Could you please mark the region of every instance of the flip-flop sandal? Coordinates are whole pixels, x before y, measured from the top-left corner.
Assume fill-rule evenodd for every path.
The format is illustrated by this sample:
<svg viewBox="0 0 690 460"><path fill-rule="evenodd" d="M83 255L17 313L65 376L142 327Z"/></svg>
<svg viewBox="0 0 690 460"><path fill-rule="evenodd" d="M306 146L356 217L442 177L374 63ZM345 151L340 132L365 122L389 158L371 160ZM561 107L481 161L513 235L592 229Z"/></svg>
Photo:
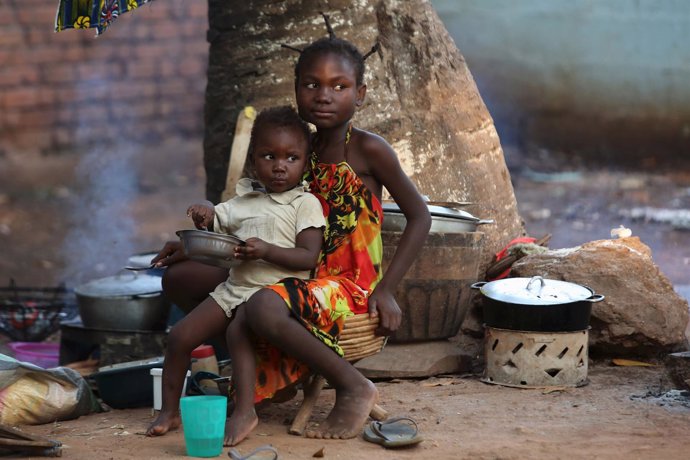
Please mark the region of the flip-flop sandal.
<svg viewBox="0 0 690 460"><path fill-rule="evenodd" d="M381 445L387 448L395 448L412 446L418 444L423 441L423 437L418 433L418 427L416 422L409 417L401 416L382 421L373 421L364 427L363 438L367 441Z"/></svg>
<svg viewBox="0 0 690 460"><path fill-rule="evenodd" d="M203 371L198 371L191 377L188 392L188 394L195 395L216 395L229 396L229 387L230 377L222 377L214 373ZM205 385L202 381L213 381L215 385L211 386Z"/></svg>
<svg viewBox="0 0 690 460"><path fill-rule="evenodd" d="M275 448L270 445L264 445L257 448L245 456L243 456L236 448L231 448L228 452L228 456L233 460L278 460L279 458L278 452Z"/></svg>

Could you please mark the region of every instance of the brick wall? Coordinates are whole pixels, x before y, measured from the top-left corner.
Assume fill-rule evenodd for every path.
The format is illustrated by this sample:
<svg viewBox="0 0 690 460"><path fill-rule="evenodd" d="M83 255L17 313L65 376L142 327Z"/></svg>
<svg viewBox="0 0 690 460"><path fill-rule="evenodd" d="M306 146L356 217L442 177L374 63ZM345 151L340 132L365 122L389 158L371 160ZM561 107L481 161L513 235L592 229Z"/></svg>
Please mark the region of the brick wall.
<svg viewBox="0 0 690 460"><path fill-rule="evenodd" d="M141 143L157 142L166 137L202 138L204 96L208 58L207 29L207 2L203 0L158 0L121 16L101 35L95 38L95 29L53 32L58 0L2 0L0 4L0 156L27 152L48 154L86 147L95 142L109 142L123 137Z"/></svg>

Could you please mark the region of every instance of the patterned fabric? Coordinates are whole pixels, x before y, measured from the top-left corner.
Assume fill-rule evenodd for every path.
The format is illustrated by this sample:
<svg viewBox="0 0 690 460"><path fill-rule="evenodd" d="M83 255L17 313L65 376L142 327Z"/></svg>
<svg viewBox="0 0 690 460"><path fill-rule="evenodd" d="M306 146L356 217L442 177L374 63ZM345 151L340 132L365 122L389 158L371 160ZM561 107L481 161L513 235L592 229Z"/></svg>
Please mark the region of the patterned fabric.
<svg viewBox="0 0 690 460"><path fill-rule="evenodd" d="M323 246L316 279L304 280L289 278L280 283L269 287L283 298L294 317L323 342L342 357L343 353L337 342L346 317L368 311L368 296L382 277L382 264L383 250L381 235L382 207L379 201L371 193L347 163L331 164L318 163L313 155L307 177L312 191L321 202L327 222ZM255 402L272 397L276 391L300 380L310 374L307 366L284 354L279 350L265 344L258 347L257 360L257 382L255 392Z"/></svg>
<svg viewBox="0 0 690 460"><path fill-rule="evenodd" d="M67 29L82 29L97 28L97 35L102 34L112 22L125 12L133 10L154 0L60 0L56 16L55 27L55 31L57 32Z"/></svg>

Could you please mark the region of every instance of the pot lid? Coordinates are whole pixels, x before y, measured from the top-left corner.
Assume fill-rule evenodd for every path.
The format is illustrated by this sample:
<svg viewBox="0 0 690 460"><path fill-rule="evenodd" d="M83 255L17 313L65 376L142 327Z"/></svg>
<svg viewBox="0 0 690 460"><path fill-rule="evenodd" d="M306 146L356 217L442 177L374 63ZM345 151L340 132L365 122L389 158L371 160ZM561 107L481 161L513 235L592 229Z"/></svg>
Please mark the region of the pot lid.
<svg viewBox="0 0 690 460"><path fill-rule="evenodd" d="M157 254L157 252L147 253L137 254L129 257L127 265L131 267L144 268L151 266L151 261Z"/></svg>
<svg viewBox="0 0 690 460"><path fill-rule="evenodd" d="M141 295L157 293L162 291L161 278L157 276L135 273L124 273L109 277L93 280L75 288L75 294L93 297L115 297L124 296Z"/></svg>
<svg viewBox="0 0 690 460"><path fill-rule="evenodd" d="M427 202L427 206L429 211L432 216L452 218L465 220L478 221L479 219L468 212L454 207L454 203L443 203L433 204L433 202ZM396 203L391 201L387 201L382 203L382 208L384 212L397 213L403 213ZM459 202L457 206L461 205Z"/></svg>
<svg viewBox="0 0 690 460"><path fill-rule="evenodd" d="M532 305L554 305L581 301L589 298L593 295L593 291L587 287L573 283L542 278L540 275L530 278L507 278L489 282L483 285L480 289L481 293L494 300L517 304Z"/></svg>

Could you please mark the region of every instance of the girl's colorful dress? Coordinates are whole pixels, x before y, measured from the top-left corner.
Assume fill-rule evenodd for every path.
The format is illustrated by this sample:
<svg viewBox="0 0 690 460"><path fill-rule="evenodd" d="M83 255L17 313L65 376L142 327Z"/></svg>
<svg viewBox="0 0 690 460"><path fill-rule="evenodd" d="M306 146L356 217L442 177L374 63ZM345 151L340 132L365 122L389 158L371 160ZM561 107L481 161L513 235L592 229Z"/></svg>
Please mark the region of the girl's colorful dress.
<svg viewBox="0 0 690 460"><path fill-rule="evenodd" d="M294 316L319 339L341 356L343 352L337 342L347 316L368 311L368 297L382 277L382 265L383 249L381 237L382 208L380 202L366 187L347 162L332 164L318 163L312 154L310 171L305 175L311 190L321 202L327 223L324 234L324 244L316 271L315 279L305 280L289 278L269 287L283 298ZM307 366L266 343L257 343L257 379L255 393L255 403L270 398L279 390L299 380L310 372Z"/></svg>

